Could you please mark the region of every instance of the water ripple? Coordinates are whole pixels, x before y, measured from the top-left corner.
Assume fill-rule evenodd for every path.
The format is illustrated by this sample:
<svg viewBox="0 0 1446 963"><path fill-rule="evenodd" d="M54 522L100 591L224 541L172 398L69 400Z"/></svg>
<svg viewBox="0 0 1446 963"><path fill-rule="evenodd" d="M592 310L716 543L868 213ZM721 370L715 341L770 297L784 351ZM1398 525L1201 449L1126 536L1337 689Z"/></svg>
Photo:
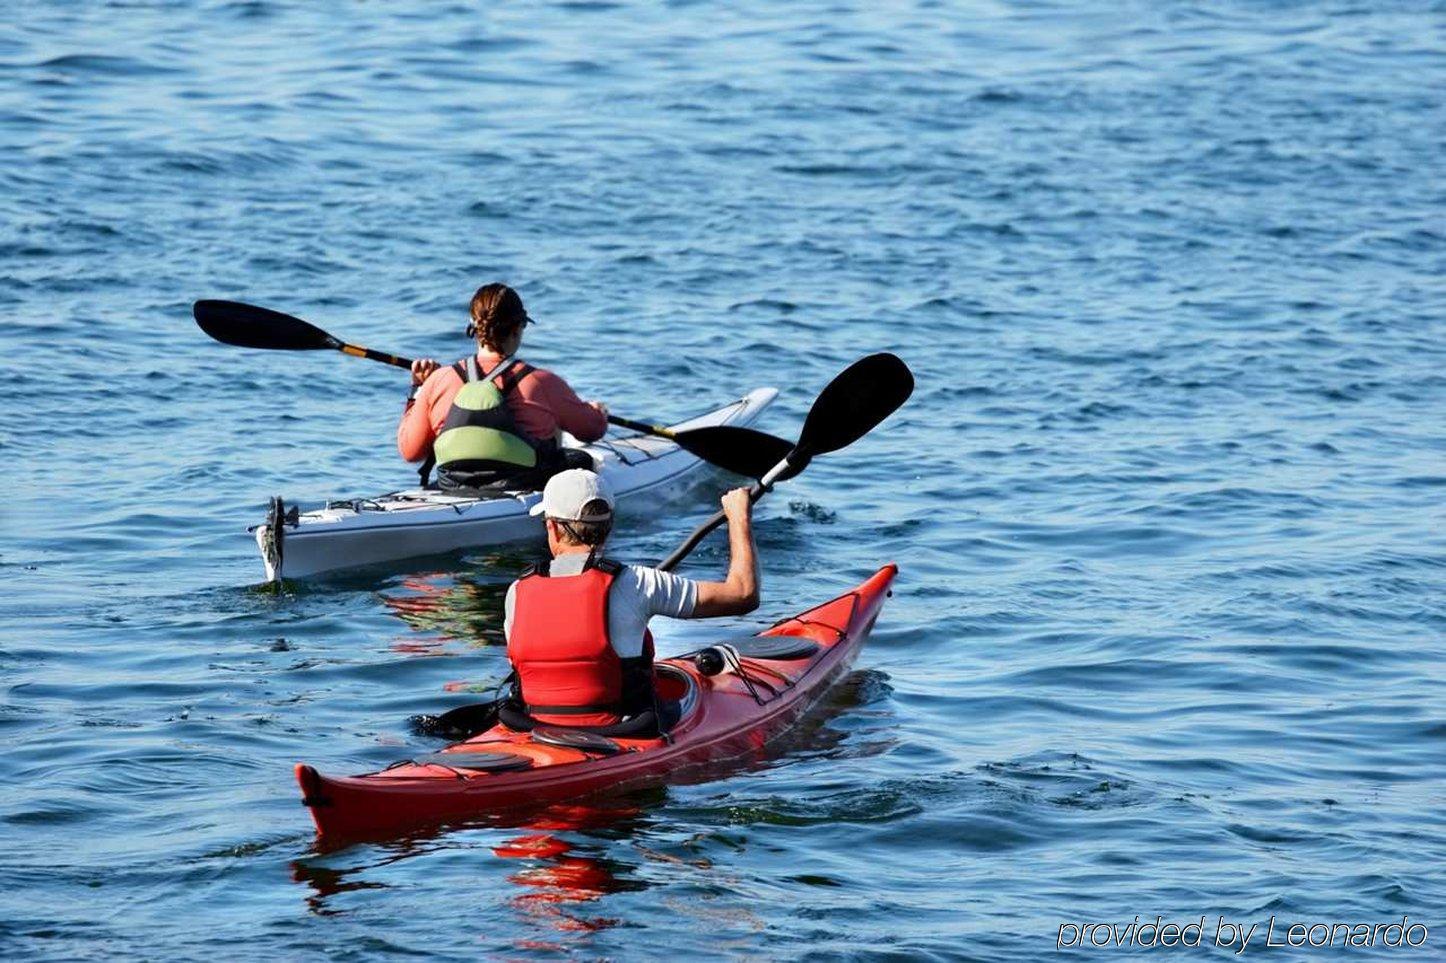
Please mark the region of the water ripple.
<svg viewBox="0 0 1446 963"><path fill-rule="evenodd" d="M0 513L0 824L0 925L8 960L114 953L184 959L221 954L502 957L1036 958L1050 952L1059 922L1148 916L1388 920L1441 907L1446 561L1442 267L1438 12L1429 4L1087 6L1012 2L987 7L566 2L515 10L400 3L335 11L282 0L34 6L0 38L0 342L0 469L9 498ZM831 374L866 350L898 351L919 381L911 404L853 448L823 457L759 509L768 620L897 560L903 577L856 674L766 763L699 784L332 852L315 850L289 774L297 759L353 773L431 746L406 720L472 699L466 685L501 676L500 593L537 545L348 573L269 594L246 532L273 493L307 504L406 484L391 438L406 386L385 369L326 355L235 352L204 340L188 316L194 297L237 297L299 314L358 342L412 355L457 355L470 290L497 277L517 285L537 320L526 353L622 414L663 421L760 383L783 389L763 428L788 436ZM708 475L685 498L631 521L614 549L626 559L657 559L708 512L722 478ZM662 651L682 651L714 630L684 623L656 626ZM689 571L721 572L723 545L709 542Z"/></svg>

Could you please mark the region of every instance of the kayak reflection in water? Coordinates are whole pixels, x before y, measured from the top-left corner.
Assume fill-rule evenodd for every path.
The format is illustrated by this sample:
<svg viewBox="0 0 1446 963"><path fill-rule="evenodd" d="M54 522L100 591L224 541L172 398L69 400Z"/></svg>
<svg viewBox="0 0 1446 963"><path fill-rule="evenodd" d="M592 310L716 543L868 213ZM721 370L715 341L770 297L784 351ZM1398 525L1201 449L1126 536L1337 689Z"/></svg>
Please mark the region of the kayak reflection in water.
<svg viewBox="0 0 1446 963"><path fill-rule="evenodd" d="M476 831L491 839L501 829L504 837L491 846L491 853L512 865L502 864L506 881L516 887L507 902L531 923L564 933L597 931L622 924L616 917L586 915L585 906L612 894L644 891L649 885L627 856L635 851L649 861L707 869L707 860L681 858L633 844L616 846L615 842L647 829L643 808L631 799L550 806L519 820L505 817L480 821ZM444 865L450 852L473 852L475 833L458 837L431 830L362 847L342 847L338 854L322 853L290 862L292 880L310 886L307 903L312 914L341 917L353 910L342 898L347 894L390 888L398 878L420 878L446 886L446 871L435 864L439 856ZM533 930L517 945L519 950L566 952L569 947ZM414 860L421 865L408 872L397 868Z"/></svg>
<svg viewBox="0 0 1446 963"><path fill-rule="evenodd" d="M630 877L630 867L604 855L605 849L594 845L577 845L563 835L599 828L616 829L634 820L642 811L636 806L608 805L566 805L550 807L522 824L528 833L504 840L491 850L499 858L520 860L526 865L506 878L522 890L509 901L526 917L562 931L592 931L619 925L620 920L609 917L591 917L568 911L617 892L645 890L646 883ZM541 940L528 940L518 949L565 951L567 947Z"/></svg>
<svg viewBox="0 0 1446 963"><path fill-rule="evenodd" d="M607 408L601 401L583 402L564 379L552 372L532 366L517 358L526 325L532 322L518 293L504 284L492 283L479 288L472 298L467 335L477 341L476 354L443 368L435 359L420 359L412 363L412 390L398 429L398 448L404 460L421 463L422 485L435 464L442 489L540 488L549 476L567 467L592 467L590 455L560 447L560 433L566 431L584 443L599 440L607 429Z"/></svg>
<svg viewBox="0 0 1446 963"><path fill-rule="evenodd" d="M529 731L538 723L588 728L605 735L651 737L676 720L662 719L654 685L654 646L647 624L651 617L700 618L746 614L759 606L759 576L751 527L751 504L748 489L735 489L721 497L729 529L730 565L724 582L699 582L653 568L623 565L604 558L602 552L614 519L614 498L605 480L592 471L572 468L551 478L532 514L543 514L551 560L529 570L507 590L504 627L517 682L512 699L501 705L501 720L514 730Z"/></svg>

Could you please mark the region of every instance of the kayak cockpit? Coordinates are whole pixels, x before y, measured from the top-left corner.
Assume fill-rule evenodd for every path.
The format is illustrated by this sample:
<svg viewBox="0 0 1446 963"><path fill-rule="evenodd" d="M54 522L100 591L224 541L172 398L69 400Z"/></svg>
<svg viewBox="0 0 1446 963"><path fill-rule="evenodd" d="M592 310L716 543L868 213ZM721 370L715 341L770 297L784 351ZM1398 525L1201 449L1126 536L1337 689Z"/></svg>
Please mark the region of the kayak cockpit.
<svg viewBox="0 0 1446 963"><path fill-rule="evenodd" d="M434 778L439 776L469 779L483 776L572 763L664 746L669 740L652 732L634 737L625 732L524 724L515 727L508 724L508 715L504 712L501 723L476 736L438 751L403 760L365 778ZM699 704L699 684L694 675L682 667L664 662L656 664L656 685L662 718L670 723L668 731L690 721Z"/></svg>

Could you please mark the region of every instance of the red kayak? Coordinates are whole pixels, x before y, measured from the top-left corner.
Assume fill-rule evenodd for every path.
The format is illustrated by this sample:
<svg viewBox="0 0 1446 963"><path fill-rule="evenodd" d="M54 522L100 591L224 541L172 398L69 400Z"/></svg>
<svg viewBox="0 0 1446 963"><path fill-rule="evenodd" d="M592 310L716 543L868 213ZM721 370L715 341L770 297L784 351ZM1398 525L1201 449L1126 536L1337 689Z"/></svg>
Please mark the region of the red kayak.
<svg viewBox="0 0 1446 963"><path fill-rule="evenodd" d="M327 838L390 833L431 824L482 817L503 811L542 806L595 793L653 785L708 767L757 756L769 742L785 732L846 673L876 620L898 569L891 563L850 592L779 623L753 637L729 643L740 658L716 674L705 674L698 665L716 669L706 658L678 657L657 663L658 694L678 718L663 738L608 737L557 727L539 727L529 732L514 731L501 723L465 741L365 776L328 777L301 763L295 769L305 805L309 807L319 834Z"/></svg>

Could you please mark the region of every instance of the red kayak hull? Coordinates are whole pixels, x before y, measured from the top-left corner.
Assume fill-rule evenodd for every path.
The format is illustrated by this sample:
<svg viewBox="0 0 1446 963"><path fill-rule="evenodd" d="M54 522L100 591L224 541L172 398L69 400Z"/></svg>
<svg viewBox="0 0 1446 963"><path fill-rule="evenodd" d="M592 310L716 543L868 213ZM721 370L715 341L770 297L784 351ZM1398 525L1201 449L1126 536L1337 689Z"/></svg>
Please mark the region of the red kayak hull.
<svg viewBox="0 0 1446 963"><path fill-rule="evenodd" d="M744 668L753 690L735 673L704 677L688 659L662 660L660 678L683 703L683 714L667 739L613 739L623 751L610 757L541 743L501 725L441 751L445 754L480 752L526 757L532 767L521 771L483 772L431 763L406 763L375 773L350 777L329 777L302 763L296 767L296 777L319 834L326 839L393 833L440 823L477 819L512 810L529 809L607 791L627 790L682 779L698 771L761 755L768 743L782 735L847 672L878 616L898 569L891 563L850 592L775 625L758 635L799 637L819 644L811 657L792 661L744 658Z"/></svg>

